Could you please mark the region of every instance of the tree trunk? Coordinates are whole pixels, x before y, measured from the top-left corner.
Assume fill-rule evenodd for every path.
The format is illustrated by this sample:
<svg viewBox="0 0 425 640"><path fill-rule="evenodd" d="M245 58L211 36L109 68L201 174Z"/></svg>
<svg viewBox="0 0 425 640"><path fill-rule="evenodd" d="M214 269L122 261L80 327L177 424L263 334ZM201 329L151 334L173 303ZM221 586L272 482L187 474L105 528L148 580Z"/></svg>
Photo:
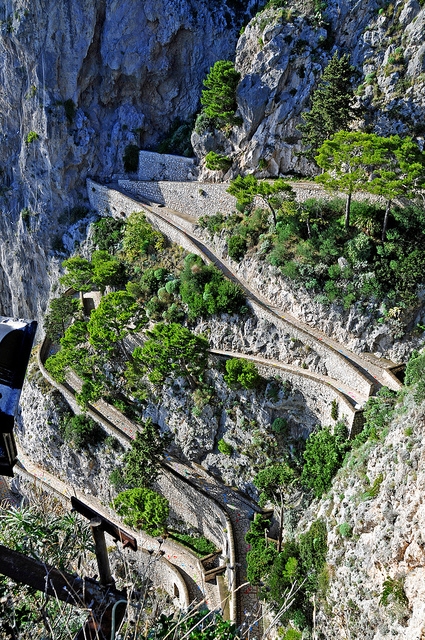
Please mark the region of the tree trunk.
<svg viewBox="0 0 425 640"><path fill-rule="evenodd" d="M282 549L283 531L283 524L284 512L282 494L281 495L280 516L279 530L278 543L278 553L280 553Z"/></svg>
<svg viewBox="0 0 425 640"><path fill-rule="evenodd" d="M345 228L347 231L350 225L350 212L352 195L350 191L347 197L345 212Z"/></svg>
<svg viewBox="0 0 425 640"><path fill-rule="evenodd" d="M274 223L274 226L276 226L277 222L276 213L273 207L267 199L262 196L261 197L258 193L259 196L263 201L269 208L272 214Z"/></svg>
<svg viewBox="0 0 425 640"><path fill-rule="evenodd" d="M384 219L382 231L382 242L385 242L389 215L391 206L391 200L388 200L387 203Z"/></svg>
<svg viewBox="0 0 425 640"><path fill-rule="evenodd" d="M309 217L307 217L306 222L308 234L308 236L311 240L311 230Z"/></svg>

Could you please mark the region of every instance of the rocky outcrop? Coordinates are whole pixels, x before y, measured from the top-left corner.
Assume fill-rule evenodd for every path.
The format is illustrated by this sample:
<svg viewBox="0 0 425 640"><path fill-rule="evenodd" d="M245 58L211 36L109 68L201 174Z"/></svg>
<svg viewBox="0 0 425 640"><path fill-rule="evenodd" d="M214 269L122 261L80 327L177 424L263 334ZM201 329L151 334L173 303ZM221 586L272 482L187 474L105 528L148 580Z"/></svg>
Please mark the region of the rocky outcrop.
<svg viewBox="0 0 425 640"><path fill-rule="evenodd" d="M403 399L403 406L390 427L388 434L379 444L368 441L339 472L329 495L306 513L300 524L301 532L312 518L322 518L327 522L329 551L327 557L326 574L329 582L317 618L318 628L326 638L350 638L354 640L382 640L395 637L412 640L423 637L425 629L424 591L425 555L423 494L424 476L424 460L423 433L425 425L425 406L415 404L409 395ZM387 598L382 598L387 580Z"/></svg>
<svg viewBox="0 0 425 640"><path fill-rule="evenodd" d="M346 0L330 0L324 11L315 13L309 2L291 3L291 9L266 9L253 18L239 39L236 51L236 68L242 75L237 90L238 115L243 123L225 136L219 132L193 136L196 153L201 160L207 151L216 150L234 158L233 173L254 171L262 177L291 173L313 173L314 169L300 154L300 133L297 129L301 113L309 108L310 95L334 51L349 53L355 70L353 77L359 109L358 127L366 126L382 135L397 133L418 136L422 145L425 132L423 125L425 102L425 65L423 35L425 27L425 9L415 0L400 0L385 6L372 0L354 4ZM203 169L202 178L213 180L217 173Z"/></svg>
<svg viewBox="0 0 425 640"><path fill-rule="evenodd" d="M33 462L59 478L88 494L96 496L106 505L110 503L111 495L109 475L117 466L123 451L119 443L112 437L97 447L92 445L80 450L63 439L60 432L60 424L65 414L73 413L65 399L44 379L35 362L32 362L29 368L20 403L20 414L16 422L16 435L20 445Z"/></svg>
<svg viewBox="0 0 425 640"><path fill-rule="evenodd" d="M238 30L245 16L257 2L223 2L210 5L204 0L151 0L141 3L106 0L72 0L66 3L18 0L0 6L0 71L1 83L0 210L0 309L1 313L40 318L47 302L54 277L56 252L61 246L61 237L71 220L66 210L77 204L85 204L85 180L88 175L108 176L123 169L122 158L124 147L131 142L145 146L154 145L176 119L186 120L198 110L202 81L208 69L217 59L233 57Z"/></svg>
<svg viewBox="0 0 425 640"><path fill-rule="evenodd" d="M389 359L396 363L406 362L414 348L419 348L423 342L423 332L421 327L425 322L424 290L419 291L419 302L415 309L403 309L396 307L387 310L384 305L379 307L371 301L367 306L359 302L344 310L342 303L325 304L319 295L314 298L308 290L283 275L278 267L273 266L258 256L248 254L239 263L230 259L227 252L227 237L224 231L212 237L207 230L196 227L196 235L211 246L216 255L224 258L231 266L232 272L242 280L249 283L253 290L260 292L271 304L290 313L299 320L314 328L319 329L356 353L370 352Z"/></svg>

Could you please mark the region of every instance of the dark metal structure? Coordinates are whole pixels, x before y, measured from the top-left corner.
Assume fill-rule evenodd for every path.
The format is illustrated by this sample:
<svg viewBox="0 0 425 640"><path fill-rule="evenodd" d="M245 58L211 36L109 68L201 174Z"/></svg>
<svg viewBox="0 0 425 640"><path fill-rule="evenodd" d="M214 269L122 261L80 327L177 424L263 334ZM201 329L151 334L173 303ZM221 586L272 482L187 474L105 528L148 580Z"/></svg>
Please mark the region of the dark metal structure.
<svg viewBox="0 0 425 640"><path fill-rule="evenodd" d="M95 580L88 578L82 578L56 568L0 545L0 574L7 576L15 581L29 586L47 595L77 607L87 610L88 616L83 628L75 636L74 640L110 640L114 605L126 599L126 592L117 590L114 586L104 587ZM121 604L115 615L117 625L121 622L125 614L126 604Z"/></svg>
<svg viewBox="0 0 425 640"><path fill-rule="evenodd" d="M14 419L17 409L27 367L38 323L34 321L23 320L0 316L0 475L13 476L13 467L17 460L17 452L13 434Z"/></svg>
<svg viewBox="0 0 425 640"><path fill-rule="evenodd" d="M113 537L115 541L120 541L124 548L128 547L137 552L137 539L129 534L109 520L97 512L92 508L77 498L72 495L71 500L72 509L76 511L85 517L90 520L95 519L99 519L101 522L101 529Z"/></svg>

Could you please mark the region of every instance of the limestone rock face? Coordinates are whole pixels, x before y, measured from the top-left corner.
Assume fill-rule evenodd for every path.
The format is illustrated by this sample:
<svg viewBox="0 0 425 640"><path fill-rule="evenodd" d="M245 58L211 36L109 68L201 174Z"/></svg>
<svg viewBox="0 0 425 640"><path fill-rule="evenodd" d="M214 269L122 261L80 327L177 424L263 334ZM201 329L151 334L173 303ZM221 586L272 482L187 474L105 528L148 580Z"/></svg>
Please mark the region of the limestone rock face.
<svg viewBox="0 0 425 640"><path fill-rule="evenodd" d="M331 0L321 16L308 8L308 3L291 3L291 9L266 9L253 18L244 31L237 44L235 67L242 75L237 90L238 115L242 121L241 125L233 128L225 144L207 133L208 143L202 139L206 136L194 136L193 140L198 158L203 159L205 147L212 150L212 142L216 143L214 150L225 153L234 159L233 173L254 171L261 177L270 177L290 173L314 173L315 169L299 154L301 133L297 130L301 114L309 108L310 95L334 52L349 53L356 71L357 103L366 109L365 124L383 136L398 133L424 137L423 120L425 104L424 45L425 9L415 0L399 1L384 9L374 0L354 4L348 0ZM200 174L204 179L209 179L209 172L205 170Z"/></svg>
<svg viewBox="0 0 425 640"><path fill-rule="evenodd" d="M16 434L18 442L31 461L48 471L58 478L84 492L98 497L107 505L110 500L110 490L109 475L118 466L123 450L118 443L96 447L91 445L81 450L76 449L72 444L64 441L60 434L59 425L65 413L69 413L70 408L59 392L53 389L42 377L35 362L30 367L21 398L20 411L16 424Z"/></svg>
<svg viewBox="0 0 425 640"><path fill-rule="evenodd" d="M413 640L424 636L424 590L423 586L425 557L423 489L423 431L425 424L424 405L414 405L411 396L407 396L399 413L382 442L368 445L339 472L328 496L315 504L300 524L300 530L304 529L307 521L317 517L326 519L328 529L327 573L329 577L329 586L326 592L326 603L317 616L318 630L327 638L349 637L353 639L382 640L394 637ZM386 580L391 587L386 604L382 597ZM377 488L374 497L367 491L375 484ZM405 595L396 590L401 586Z"/></svg>
<svg viewBox="0 0 425 640"><path fill-rule="evenodd" d="M50 271L55 263L55 255L68 222L64 212L68 208L85 202L85 180L88 174L105 178L123 170L122 156L126 144L153 145L177 118L186 120L198 110L202 80L216 59L234 57L236 35L244 15L256 2L232 2L229 8L225 2L210 5L206 0L155 0L128 2L113 0L71 0L67 2L18 0L12 4L3 2L0 8L1 143L0 148L0 278L0 313L40 317L50 294Z"/></svg>

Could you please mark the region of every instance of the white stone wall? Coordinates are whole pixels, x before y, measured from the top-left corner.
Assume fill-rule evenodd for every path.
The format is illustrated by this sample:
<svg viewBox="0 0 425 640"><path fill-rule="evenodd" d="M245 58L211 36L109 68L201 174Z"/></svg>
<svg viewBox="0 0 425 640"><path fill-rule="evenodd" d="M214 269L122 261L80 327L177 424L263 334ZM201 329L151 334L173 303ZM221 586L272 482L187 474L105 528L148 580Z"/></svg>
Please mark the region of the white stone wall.
<svg viewBox="0 0 425 640"><path fill-rule="evenodd" d="M124 179L118 179L119 185L127 191L137 196L141 196L154 203L162 204L181 213L198 218L202 216L213 215L218 212L229 214L236 210L236 198L227 193L228 182L217 183L165 181L145 177L143 182L139 175L139 181ZM330 199L338 195L342 198L347 197L343 194L333 194L325 192L321 186L313 182L300 184L290 183L295 192L297 201L302 202L310 198L317 198ZM382 198L362 193L354 194L354 200L370 200L382 203ZM264 207L264 203L258 199L257 206Z"/></svg>
<svg viewBox="0 0 425 640"><path fill-rule="evenodd" d="M138 179L143 181L158 180L184 181L196 179L196 174L197 170L194 159L185 157L146 151L139 151Z"/></svg>
<svg viewBox="0 0 425 640"><path fill-rule="evenodd" d="M236 198L227 193L228 183L174 182L157 181L147 182L124 180L119 180L119 185L125 190L147 199L154 203L162 204L181 213L187 214L196 218L207 215L213 215L219 212L229 214L235 210Z"/></svg>

